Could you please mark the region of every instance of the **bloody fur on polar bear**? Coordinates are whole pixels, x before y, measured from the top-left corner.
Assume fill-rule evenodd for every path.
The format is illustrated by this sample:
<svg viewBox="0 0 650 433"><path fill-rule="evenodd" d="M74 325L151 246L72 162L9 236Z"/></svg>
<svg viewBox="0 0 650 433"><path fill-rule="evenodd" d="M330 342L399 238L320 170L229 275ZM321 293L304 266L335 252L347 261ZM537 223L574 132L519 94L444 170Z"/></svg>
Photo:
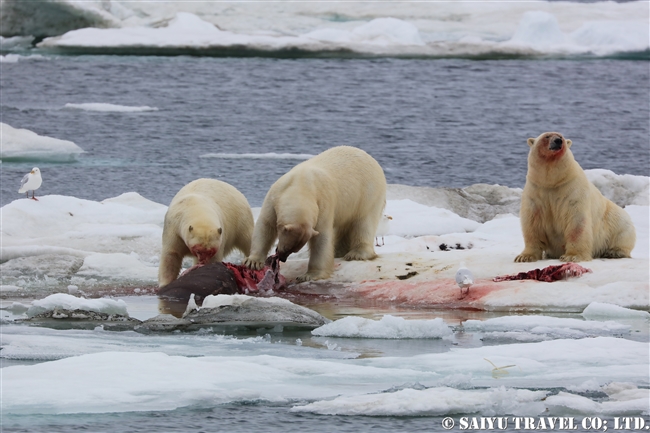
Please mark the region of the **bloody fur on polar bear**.
<svg viewBox="0 0 650 433"><path fill-rule="evenodd" d="M542 259L558 259L565 262L589 261L593 258L618 258L629 257L635 243L635 230L630 216L621 208L603 196L597 188L589 181L580 165L576 162L570 149L572 142L556 132L546 132L535 138L529 138L528 171L522 197L520 215L525 247L522 253L515 258L515 262L530 262Z"/></svg>
<svg viewBox="0 0 650 433"><path fill-rule="evenodd" d="M281 177L272 185L265 198L254 230L250 256L243 262L252 269L259 269L263 267L267 255L275 240L278 239L277 251L282 262L309 242L310 255L307 273L297 278L298 282L328 278L332 274L335 257L342 257L346 260L370 260L375 258L374 236L386 202L386 182L383 170L374 158L361 149L347 146L338 146L330 149L298 165Z"/></svg>
<svg viewBox="0 0 650 433"><path fill-rule="evenodd" d="M173 198L165 216L162 238L162 250L159 268L159 286L163 287L178 277L183 258L187 256L193 256L195 264L203 265L209 263L219 262L235 248L239 249L245 256L249 254L254 222L251 209L245 196L235 188L227 183L212 179L198 179L184 186Z"/></svg>

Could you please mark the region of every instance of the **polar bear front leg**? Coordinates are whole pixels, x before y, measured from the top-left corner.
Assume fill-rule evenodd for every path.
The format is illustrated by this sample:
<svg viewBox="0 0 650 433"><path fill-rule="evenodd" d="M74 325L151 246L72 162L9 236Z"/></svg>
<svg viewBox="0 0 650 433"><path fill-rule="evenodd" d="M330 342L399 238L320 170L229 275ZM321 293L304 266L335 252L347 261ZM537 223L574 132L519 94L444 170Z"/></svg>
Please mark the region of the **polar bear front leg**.
<svg viewBox="0 0 650 433"><path fill-rule="evenodd" d="M542 241L546 239L546 235L542 229L531 224L525 224L522 216L522 228L525 247L521 254L517 255L514 261L517 262L532 262L540 260L543 258L544 245Z"/></svg>
<svg viewBox="0 0 650 433"><path fill-rule="evenodd" d="M590 219L587 215L571 215L571 220L567 226L564 233L565 239L565 253L560 256L559 260L565 262L575 262L588 261L592 260L593 248L593 244L592 223Z"/></svg>
<svg viewBox="0 0 650 433"><path fill-rule="evenodd" d="M542 259L545 246L544 242L547 242L547 235L542 225L543 221L543 216L539 208L533 201L522 198L522 203L520 213L521 226L524 240L525 247L521 254L515 258L514 262L534 262Z"/></svg>
<svg viewBox="0 0 650 433"><path fill-rule="evenodd" d="M326 279L330 277L332 273L334 265L334 247L333 230L331 229L321 229L318 235L311 238L309 242L310 256L307 273L296 278L297 282L311 281L312 280Z"/></svg>
<svg viewBox="0 0 650 433"><path fill-rule="evenodd" d="M173 252L169 252L167 253L163 253L160 260L158 277L159 287L163 287L177 279L181 268L183 256Z"/></svg>
<svg viewBox="0 0 650 433"><path fill-rule="evenodd" d="M357 221L353 224L347 232L350 237L348 244L352 248L344 255L343 259L349 261L356 260L374 260L377 256L374 249L374 242L378 219L368 217Z"/></svg>
<svg viewBox="0 0 650 433"><path fill-rule="evenodd" d="M277 229L274 225L261 224L255 226L250 251L250 255L244 259L244 265L253 270L259 270L263 269L268 253L277 237Z"/></svg>
<svg viewBox="0 0 650 433"><path fill-rule="evenodd" d="M265 202L262 207L260 214L254 228L251 242L250 255L243 260L244 265L253 270L260 270L264 268L265 262L269 251L277 238L277 220L275 211L272 206Z"/></svg>

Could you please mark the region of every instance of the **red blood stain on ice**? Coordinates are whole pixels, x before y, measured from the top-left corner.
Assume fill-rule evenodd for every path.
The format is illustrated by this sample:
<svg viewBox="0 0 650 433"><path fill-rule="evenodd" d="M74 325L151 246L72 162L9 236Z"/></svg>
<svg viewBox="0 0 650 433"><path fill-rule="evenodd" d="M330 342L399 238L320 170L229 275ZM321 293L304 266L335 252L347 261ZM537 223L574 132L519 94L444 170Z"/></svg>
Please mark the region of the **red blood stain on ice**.
<svg viewBox="0 0 650 433"><path fill-rule="evenodd" d="M490 281L478 281L470 287L469 292L465 290L461 291L454 280L448 280L442 280L418 282L393 281L379 282L370 282L354 287L354 291L362 296L395 304L404 304L415 307L425 307L429 306L455 308L472 308L474 303L481 304L481 300L490 293L507 287Z"/></svg>

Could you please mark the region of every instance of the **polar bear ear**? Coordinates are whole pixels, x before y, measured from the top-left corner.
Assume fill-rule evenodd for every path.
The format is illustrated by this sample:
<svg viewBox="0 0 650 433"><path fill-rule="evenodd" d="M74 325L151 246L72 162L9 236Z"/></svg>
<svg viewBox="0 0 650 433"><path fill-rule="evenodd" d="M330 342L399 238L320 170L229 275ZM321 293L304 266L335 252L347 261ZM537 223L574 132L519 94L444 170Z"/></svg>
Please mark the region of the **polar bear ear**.
<svg viewBox="0 0 650 433"><path fill-rule="evenodd" d="M570 139L566 139L566 144L567 148L570 148L572 144L572 141Z"/></svg>
<svg viewBox="0 0 650 433"><path fill-rule="evenodd" d="M193 231L193 227L194 226L190 225L188 230L190 231L188 232L192 232Z"/></svg>
<svg viewBox="0 0 650 433"><path fill-rule="evenodd" d="M223 230L222 230L221 226L218 230L218 234L221 235Z"/></svg>
<svg viewBox="0 0 650 433"><path fill-rule="evenodd" d="M534 138L528 138L527 142L529 146L530 147L531 147L535 144L535 140L537 139Z"/></svg>
<svg viewBox="0 0 650 433"><path fill-rule="evenodd" d="M279 227L280 231L285 232L287 232L294 231L298 226L294 224L285 224L287 225L282 225Z"/></svg>

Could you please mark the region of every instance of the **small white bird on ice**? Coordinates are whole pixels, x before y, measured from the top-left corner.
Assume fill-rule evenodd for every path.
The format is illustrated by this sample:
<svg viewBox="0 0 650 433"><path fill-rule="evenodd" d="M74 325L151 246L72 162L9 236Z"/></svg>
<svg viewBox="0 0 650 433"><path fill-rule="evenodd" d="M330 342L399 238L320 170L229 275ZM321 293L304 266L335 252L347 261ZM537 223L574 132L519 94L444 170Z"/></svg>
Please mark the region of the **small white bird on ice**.
<svg viewBox="0 0 650 433"><path fill-rule="evenodd" d="M461 262L459 269L457 271L455 278L457 283L461 290L461 294L463 294L463 289L467 288L467 292L465 292L465 295L469 293L469 288L474 282L474 277L471 271L466 267L464 262Z"/></svg>
<svg viewBox="0 0 650 433"><path fill-rule="evenodd" d="M31 172L26 174L22 179L20 189L17 191L20 193L26 193L27 198L29 198L29 191L32 190L32 199L37 201L34 195L35 190L39 188L42 183L42 179L41 174L39 168L35 167L31 171Z"/></svg>
<svg viewBox="0 0 650 433"><path fill-rule="evenodd" d="M390 222L388 221L392 220L392 217L384 214L380 220L376 231L376 246L380 246L385 244L384 243L384 236L388 233L390 224ZM378 237L382 237L382 244L380 245L378 241Z"/></svg>
<svg viewBox="0 0 650 433"><path fill-rule="evenodd" d="M196 310L199 310L199 306L197 304L195 300L195 295L196 294L192 293L188 302L184 315Z"/></svg>

